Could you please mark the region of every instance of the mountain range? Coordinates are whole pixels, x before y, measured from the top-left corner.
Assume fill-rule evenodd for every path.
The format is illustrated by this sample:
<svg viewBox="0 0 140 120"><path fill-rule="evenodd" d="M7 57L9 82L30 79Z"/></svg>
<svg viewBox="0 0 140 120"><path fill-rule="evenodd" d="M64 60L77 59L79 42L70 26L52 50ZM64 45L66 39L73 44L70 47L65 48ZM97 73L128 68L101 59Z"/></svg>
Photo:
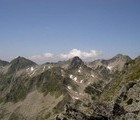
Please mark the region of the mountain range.
<svg viewBox="0 0 140 120"><path fill-rule="evenodd" d="M50 62L40 65L32 61L20 56L16 58L10 62L0 60L0 120L139 120L140 118L140 56L132 60L129 56L119 54L108 60L101 59L90 62L85 62L77 56L71 59L65 61L61 61L54 63L50 63Z"/></svg>

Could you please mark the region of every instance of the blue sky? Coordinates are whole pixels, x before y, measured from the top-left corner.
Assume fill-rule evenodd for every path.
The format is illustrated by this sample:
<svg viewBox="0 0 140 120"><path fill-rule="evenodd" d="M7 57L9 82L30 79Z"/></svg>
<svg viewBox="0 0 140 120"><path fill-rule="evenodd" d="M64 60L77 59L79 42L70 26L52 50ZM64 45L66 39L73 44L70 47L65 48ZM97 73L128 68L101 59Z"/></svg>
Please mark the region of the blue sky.
<svg viewBox="0 0 140 120"><path fill-rule="evenodd" d="M20 55L21 56L32 58L32 56L36 56L40 57L47 53L49 57L53 57L49 54L55 54L55 57L62 54L66 54L70 55L74 49L81 51L80 55L82 56L84 52L91 54L91 50L95 50L99 54L102 50L102 53L91 57L98 57L98 56L107 58L112 56L118 53L127 54L133 57L140 55L140 0L0 0L0 59L5 59L9 60L13 57ZM41 61L46 61L49 59L45 58Z"/></svg>

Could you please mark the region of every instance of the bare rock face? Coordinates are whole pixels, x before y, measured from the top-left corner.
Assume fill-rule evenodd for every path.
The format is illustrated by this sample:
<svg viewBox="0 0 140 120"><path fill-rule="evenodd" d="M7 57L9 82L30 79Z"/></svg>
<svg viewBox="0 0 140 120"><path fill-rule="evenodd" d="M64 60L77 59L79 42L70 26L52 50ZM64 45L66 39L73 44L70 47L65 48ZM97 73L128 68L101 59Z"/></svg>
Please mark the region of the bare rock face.
<svg viewBox="0 0 140 120"><path fill-rule="evenodd" d="M84 62L78 57L77 56L73 58L69 66L69 69L77 69L81 66L84 66Z"/></svg>
<svg viewBox="0 0 140 120"><path fill-rule="evenodd" d="M96 60L90 63L88 63L88 66L92 67L94 69L99 69L101 66L107 68L110 72L121 71L124 67L124 66L127 62L131 61L131 58L128 56L120 54L118 54L112 58L108 60L101 60L103 59Z"/></svg>
<svg viewBox="0 0 140 120"><path fill-rule="evenodd" d="M68 116L70 116L74 119L79 120L87 120L87 118L85 114L75 109L73 109L70 105L66 105L65 107L65 111Z"/></svg>
<svg viewBox="0 0 140 120"><path fill-rule="evenodd" d="M68 120L65 116L61 114L62 115L57 115L56 118L56 120Z"/></svg>
<svg viewBox="0 0 140 120"><path fill-rule="evenodd" d="M140 80L136 80L134 81L130 81L123 86L120 90L119 92L118 90L118 95L116 96L112 102L112 103L108 101L108 102L103 101L100 103L97 102L95 106L93 117L90 117L94 120L94 119L97 120L139 120L140 118Z"/></svg>
<svg viewBox="0 0 140 120"><path fill-rule="evenodd" d="M79 57L75 57L69 60L56 63L50 63L39 65L23 57L19 57L13 60L9 63L1 62L2 66L0 65L0 120L55 120L119 120L140 120L140 61L140 57L139 57L132 61L129 57L120 54L109 60L99 60L95 61L90 64L84 63Z"/></svg>
<svg viewBox="0 0 140 120"><path fill-rule="evenodd" d="M65 110L63 114L60 114L56 116L56 120L69 120L69 118L72 120L88 120L88 117L83 113L71 107L70 105L66 104L65 106Z"/></svg>
<svg viewBox="0 0 140 120"><path fill-rule="evenodd" d="M108 67L109 69L121 71L123 68L125 64L126 63L132 60L131 59L129 56L128 56L120 54L117 54L117 55L112 58L113 59L108 60Z"/></svg>

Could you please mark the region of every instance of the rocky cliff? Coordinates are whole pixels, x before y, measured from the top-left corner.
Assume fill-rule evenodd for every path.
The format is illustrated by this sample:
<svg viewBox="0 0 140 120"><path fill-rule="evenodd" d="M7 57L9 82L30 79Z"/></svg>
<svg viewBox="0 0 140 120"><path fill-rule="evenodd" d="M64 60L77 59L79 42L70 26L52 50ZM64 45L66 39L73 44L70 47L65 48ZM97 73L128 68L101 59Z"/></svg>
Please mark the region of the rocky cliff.
<svg viewBox="0 0 140 120"><path fill-rule="evenodd" d="M35 63L23 57L19 57L11 61L10 63L6 62L1 62L2 64L0 68L0 119L3 120L62 120L129 120L138 120L140 115L139 111L140 111L139 95L140 91L139 87L140 85L140 56L133 60L127 56L119 54L118 55L108 60L98 60L88 63L83 62L79 57L75 57L67 61L63 61L55 63L47 63L42 65L38 65Z"/></svg>

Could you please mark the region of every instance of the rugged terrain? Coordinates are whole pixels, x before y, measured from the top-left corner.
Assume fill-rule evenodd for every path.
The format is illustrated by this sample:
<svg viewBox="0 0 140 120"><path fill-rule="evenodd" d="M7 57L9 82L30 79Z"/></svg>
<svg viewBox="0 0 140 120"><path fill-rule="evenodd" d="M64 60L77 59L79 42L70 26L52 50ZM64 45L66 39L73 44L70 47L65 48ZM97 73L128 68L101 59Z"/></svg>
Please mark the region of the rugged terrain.
<svg viewBox="0 0 140 120"><path fill-rule="evenodd" d="M82 61L79 57L75 57L71 59L66 61L62 61L55 63L46 63L42 65L38 65L35 63L23 57L19 57L9 62L4 61L0 60L0 120L65 120L139 120L140 118L140 56L132 60L129 56L119 54L114 57L108 60L96 60L92 62L87 63Z"/></svg>

